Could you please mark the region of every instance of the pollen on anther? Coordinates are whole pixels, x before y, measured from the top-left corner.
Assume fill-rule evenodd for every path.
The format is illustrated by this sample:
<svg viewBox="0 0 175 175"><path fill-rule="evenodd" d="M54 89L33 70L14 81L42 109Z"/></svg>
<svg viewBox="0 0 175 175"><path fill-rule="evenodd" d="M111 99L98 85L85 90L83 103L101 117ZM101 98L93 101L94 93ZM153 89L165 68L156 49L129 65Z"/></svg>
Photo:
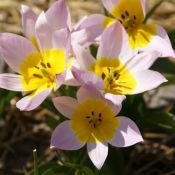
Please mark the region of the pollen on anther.
<svg viewBox="0 0 175 175"><path fill-rule="evenodd" d="M94 113L93 110L91 114L94 116Z"/></svg>
<svg viewBox="0 0 175 175"><path fill-rule="evenodd" d="M91 118L89 117L91 116L86 116L87 119Z"/></svg>
<svg viewBox="0 0 175 175"><path fill-rule="evenodd" d="M125 15L123 13L121 16L122 19L125 19Z"/></svg>
<svg viewBox="0 0 175 175"><path fill-rule="evenodd" d="M43 68L46 68L46 65L42 62L40 63Z"/></svg>
<svg viewBox="0 0 175 175"><path fill-rule="evenodd" d="M125 11L125 13L129 18L129 14L128 11Z"/></svg>
<svg viewBox="0 0 175 175"><path fill-rule="evenodd" d="M37 74L33 74L33 76L41 79L43 78L41 75Z"/></svg>
<svg viewBox="0 0 175 175"><path fill-rule="evenodd" d="M51 68L51 64L49 63L47 63L47 67L50 68Z"/></svg>
<svg viewBox="0 0 175 175"><path fill-rule="evenodd" d="M136 20L136 16L134 14L134 20Z"/></svg>
<svg viewBox="0 0 175 175"><path fill-rule="evenodd" d="M104 80L106 76L105 73L102 73L101 78L102 76L103 81Z"/></svg>
<svg viewBox="0 0 175 175"><path fill-rule="evenodd" d="M99 116L100 119L102 116L102 114L100 112L98 116Z"/></svg>

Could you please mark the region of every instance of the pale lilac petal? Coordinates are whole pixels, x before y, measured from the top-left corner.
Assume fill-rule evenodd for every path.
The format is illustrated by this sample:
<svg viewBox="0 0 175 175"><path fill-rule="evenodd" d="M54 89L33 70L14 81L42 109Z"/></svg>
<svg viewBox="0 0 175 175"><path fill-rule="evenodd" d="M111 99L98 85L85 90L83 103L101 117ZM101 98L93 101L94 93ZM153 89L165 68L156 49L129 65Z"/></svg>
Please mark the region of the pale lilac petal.
<svg viewBox="0 0 175 175"><path fill-rule="evenodd" d="M13 74L7 73L3 73L5 74L0 74L0 88L1 88L14 91L25 91L22 86L22 84L20 80L20 75Z"/></svg>
<svg viewBox="0 0 175 175"><path fill-rule="evenodd" d="M105 143L100 142L97 142L93 143L87 143L87 148L88 154L91 160L96 167L97 169L101 169L107 157L108 153L108 144L104 142Z"/></svg>
<svg viewBox="0 0 175 175"><path fill-rule="evenodd" d="M160 52L159 57L175 57L175 55L170 41L166 31L160 26L157 26L158 34L154 36L150 43L144 50L147 51L147 50L150 51L154 50Z"/></svg>
<svg viewBox="0 0 175 175"><path fill-rule="evenodd" d="M56 84L56 89L59 89L61 86L61 84L62 86L65 80L66 75L66 71L65 71L61 73L56 75L56 80L55 78Z"/></svg>
<svg viewBox="0 0 175 175"><path fill-rule="evenodd" d="M26 37L27 36L29 39L31 36L35 36L35 24L37 17L37 16L32 9L25 5L21 5L21 9L22 23L23 31Z"/></svg>
<svg viewBox="0 0 175 175"><path fill-rule="evenodd" d="M77 45L79 44L74 44L73 46L72 44L74 55L75 53L75 57L81 68L86 69L93 65L93 64L95 61L95 60L91 54L81 46Z"/></svg>
<svg viewBox="0 0 175 175"><path fill-rule="evenodd" d="M141 4L143 11L144 17L146 14L146 9L147 11L146 6L146 0L141 0Z"/></svg>
<svg viewBox="0 0 175 175"><path fill-rule="evenodd" d="M72 34L72 41L73 43L77 43L81 45L88 45L93 42L95 41L95 39L101 35L104 29L103 24L105 17L104 15L96 14L92 14L94 15L87 16L82 19L77 25L74 29L73 33Z"/></svg>
<svg viewBox="0 0 175 175"><path fill-rule="evenodd" d="M108 142L112 145L118 147L127 147L143 141L143 139L139 130L136 124L130 119L126 117L118 117L119 121L119 126L116 130L116 132L113 138L109 141Z"/></svg>
<svg viewBox="0 0 175 175"><path fill-rule="evenodd" d="M131 93L134 94L141 93L155 88L159 86L161 84L165 82L167 82L167 81L163 75L162 75L158 72L150 70L144 70L146 71L141 71L136 73L134 76L134 77L137 82L137 86L133 92Z"/></svg>
<svg viewBox="0 0 175 175"><path fill-rule="evenodd" d="M51 92L51 90L53 89L49 88L47 89L46 89L42 91L36 95L31 97L32 96L27 96L22 98L21 100L16 103L16 107L22 111L29 111L34 109L38 107L46 98Z"/></svg>
<svg viewBox="0 0 175 175"><path fill-rule="evenodd" d="M82 84L90 84L88 83L92 84L97 87L101 89L105 88L104 87L104 83L103 80L93 73L88 71L76 69L74 66L72 69L72 72L74 76L80 83L80 84L84 85Z"/></svg>
<svg viewBox="0 0 175 175"><path fill-rule="evenodd" d="M138 72L140 71L149 69L157 59L159 55L160 54L156 51L148 52L144 51L146 52L143 52L134 56L135 57L130 58L126 64L129 69L132 73Z"/></svg>
<svg viewBox="0 0 175 175"><path fill-rule="evenodd" d="M28 55L36 52L36 50L30 41L23 37L15 34L7 33L1 33L0 36L0 54L1 56L5 61L14 71L19 72L19 69L20 65L23 61Z"/></svg>
<svg viewBox="0 0 175 175"><path fill-rule="evenodd" d="M110 12L111 12L111 11L114 7L119 1L120 0L102 0L102 2L105 8Z"/></svg>
<svg viewBox="0 0 175 175"><path fill-rule="evenodd" d="M76 79L75 78L73 75L71 70L69 68L66 72L66 77L65 75L64 83L63 84L71 86L80 86L81 85L79 81Z"/></svg>
<svg viewBox="0 0 175 175"><path fill-rule="evenodd" d="M102 35L100 44L97 55L97 58L112 58L110 59L122 58L123 63L125 63L126 62L128 58L130 58L133 52L132 51L130 47L128 37L126 32L121 23L117 21L118 22L116 22L106 29Z"/></svg>
<svg viewBox="0 0 175 175"><path fill-rule="evenodd" d="M70 121L66 121L57 126L52 135L51 140L51 146L49 147L54 148L56 148L64 150L77 150L81 148L85 145L85 143L79 142L76 136L72 130L71 131L70 125Z"/></svg>
<svg viewBox="0 0 175 175"><path fill-rule="evenodd" d="M68 29L66 28L63 29L61 29L54 32L52 36L52 42L53 48L57 49L61 49L65 51L66 54L67 52L68 47L71 47L67 45L70 44L69 37L70 33Z"/></svg>
<svg viewBox="0 0 175 175"><path fill-rule="evenodd" d="M50 25L49 24L47 20L44 12L42 12L37 19L35 26L37 40L38 42L38 44L41 50L48 49L52 48L52 36L53 32Z"/></svg>
<svg viewBox="0 0 175 175"><path fill-rule="evenodd" d="M53 103L56 109L65 116L65 117L70 118L72 113L75 109L75 107L78 103L76 99L69 97L65 96L61 96L59 97L53 98Z"/></svg>
<svg viewBox="0 0 175 175"><path fill-rule="evenodd" d="M67 5L66 6L66 1L64 0L59 0L57 1L47 10L45 14L48 22L54 32L54 30L60 30L58 29L64 28L71 27L71 22L69 9Z"/></svg>
<svg viewBox="0 0 175 175"><path fill-rule="evenodd" d="M98 99L105 100L103 96L99 90L94 86L91 84L86 84L82 86L81 86L79 90L77 92L77 99L79 103L87 99Z"/></svg>
<svg viewBox="0 0 175 175"><path fill-rule="evenodd" d="M108 93L107 92L104 96L107 102L112 109L115 114L117 115L120 111L122 107L122 104L123 100L127 99L126 98L126 96L122 95L116 95Z"/></svg>

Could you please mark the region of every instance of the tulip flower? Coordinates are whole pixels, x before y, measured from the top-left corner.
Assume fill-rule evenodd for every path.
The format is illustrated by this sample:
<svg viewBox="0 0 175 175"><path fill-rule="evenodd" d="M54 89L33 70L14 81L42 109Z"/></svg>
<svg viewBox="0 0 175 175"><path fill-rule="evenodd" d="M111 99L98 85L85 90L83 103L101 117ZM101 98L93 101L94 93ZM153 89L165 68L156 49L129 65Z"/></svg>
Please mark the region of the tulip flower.
<svg viewBox="0 0 175 175"><path fill-rule="evenodd" d="M74 48L77 61L79 62L81 69L72 68L73 73L76 79L80 81L82 84L91 82L92 83L101 89L104 93L108 93L124 95L135 94L150 90L157 87L162 83L167 81L161 74L155 71L149 70L149 68L154 62L158 58L159 53L155 52L143 52L138 54L133 51L130 47L127 35L125 31L120 22L116 22L103 32L101 40L97 54L97 59L93 58L87 51L78 45Z"/></svg>
<svg viewBox="0 0 175 175"><path fill-rule="evenodd" d="M111 15L112 16L106 16L98 14L94 14L87 17L83 19L82 20L77 26L77 30L83 29L87 32L90 37L88 38L91 42L94 38L94 40L99 41L99 38L104 30L104 29L108 27L114 23L118 20L124 27L127 33L129 40L130 47L134 50L138 51L149 50L155 50L159 52L159 57L175 57L171 44L166 31L160 26L158 25L148 23L144 23L146 10L145 9L145 0L102 0L102 2L104 6ZM91 25L89 24L93 25L93 29L89 30L86 26Z"/></svg>
<svg viewBox="0 0 175 175"><path fill-rule="evenodd" d="M64 0L60 0L53 4L50 8L46 13L43 12L37 17L32 10L25 6L22 6L22 17L23 29L25 34L28 38L23 37L18 35L7 33L0 33L0 55L5 61L17 74L0 74L0 87L9 90L26 92L27 95L19 101L17 102L16 106L21 110L31 110L35 108L41 104L44 100L51 92L52 90L55 91L63 84L75 85L76 83L71 73L70 68L73 63L73 59L69 57L69 51L70 45L69 34L70 36L69 27L70 15Z"/></svg>
<svg viewBox="0 0 175 175"><path fill-rule="evenodd" d="M134 122L130 119L126 117L122 116L116 116L119 112L121 108L123 97L109 94L102 95L94 86L89 84L83 86L78 90L77 95L77 99L69 97L57 97L53 99L54 105L62 114L66 116L69 120L65 121L56 127L52 135L51 140L51 148L56 148L64 150L76 150L82 148L87 143L87 151L90 158L94 165L99 169L101 168L104 163L108 153L108 144L117 147L127 147L137 143L143 141L143 139L138 128Z"/></svg>

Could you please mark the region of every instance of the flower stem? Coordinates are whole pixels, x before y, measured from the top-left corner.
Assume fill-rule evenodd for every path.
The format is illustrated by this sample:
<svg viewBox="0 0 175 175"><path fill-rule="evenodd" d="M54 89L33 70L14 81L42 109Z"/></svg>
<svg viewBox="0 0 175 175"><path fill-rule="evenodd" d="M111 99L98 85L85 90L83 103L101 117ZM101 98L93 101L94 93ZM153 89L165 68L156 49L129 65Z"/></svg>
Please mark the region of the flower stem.
<svg viewBox="0 0 175 175"><path fill-rule="evenodd" d="M145 20L144 18L144 22L145 24L147 20L152 16L155 11L164 1L165 0L161 0L157 2L149 11L146 15Z"/></svg>
<svg viewBox="0 0 175 175"><path fill-rule="evenodd" d="M37 150L35 148L33 151L34 165L34 175L39 175L38 172L38 163Z"/></svg>

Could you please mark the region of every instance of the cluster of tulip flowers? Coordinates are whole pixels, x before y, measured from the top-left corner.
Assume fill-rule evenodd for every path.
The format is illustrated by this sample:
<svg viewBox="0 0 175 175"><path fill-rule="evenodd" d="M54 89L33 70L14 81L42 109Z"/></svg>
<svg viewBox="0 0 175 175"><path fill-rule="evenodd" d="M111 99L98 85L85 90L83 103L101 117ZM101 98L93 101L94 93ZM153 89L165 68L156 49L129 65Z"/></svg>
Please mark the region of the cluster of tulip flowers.
<svg viewBox="0 0 175 175"><path fill-rule="evenodd" d="M75 27L71 28L71 21L69 9L66 4L65 0L58 0L46 11L37 16L32 9L24 5L21 8L22 24L24 36L8 33L0 33L0 56L17 74L7 73L0 74L0 87L9 90L23 92L24 96L21 100L16 103L16 107L23 111L29 111L38 107L51 93L55 93L62 85L73 86L77 86L77 90L76 99L68 96L59 96L52 99L54 105L59 112L68 118L56 127L51 138L51 148L66 150L77 150L87 144L87 151L90 158L94 165L99 169L103 166L108 153L108 144L117 147L128 147L144 140L136 124L128 117L118 115L122 107L122 103L125 99L127 95L138 94L152 89L167 81L160 73L149 69L157 59L166 59L161 57L175 57L175 54L173 50L166 31L161 27L157 25L144 23L145 15L145 0L102 0L103 5L111 15L111 17L100 14L95 14L82 18ZM93 44L98 46L96 58L93 57L89 48Z"/></svg>

